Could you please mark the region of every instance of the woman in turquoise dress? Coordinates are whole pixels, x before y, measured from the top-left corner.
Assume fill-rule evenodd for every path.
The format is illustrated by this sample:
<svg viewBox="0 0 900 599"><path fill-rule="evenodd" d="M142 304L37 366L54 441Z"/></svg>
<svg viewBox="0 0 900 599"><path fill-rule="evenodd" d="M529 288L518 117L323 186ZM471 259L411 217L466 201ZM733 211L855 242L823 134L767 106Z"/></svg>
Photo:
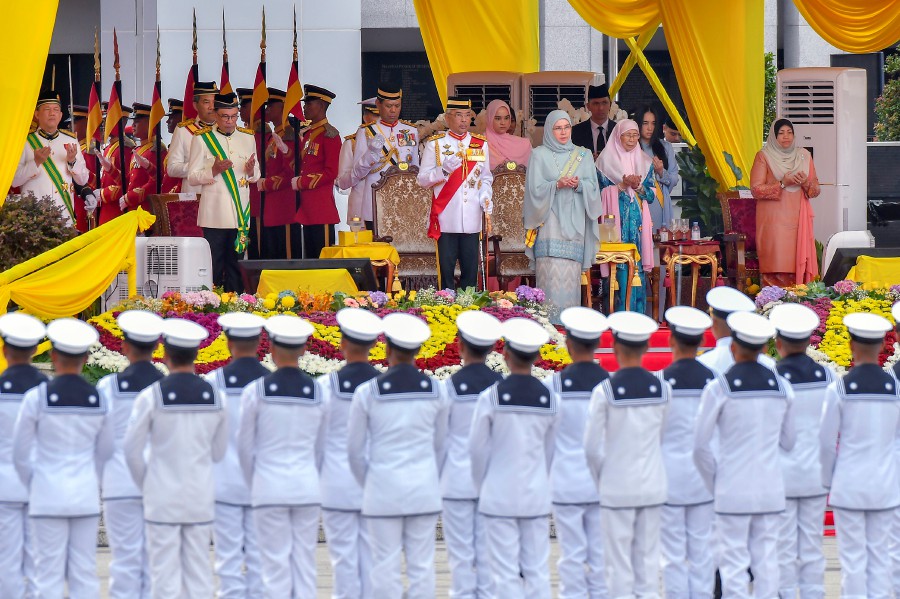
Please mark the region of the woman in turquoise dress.
<svg viewBox="0 0 900 599"><path fill-rule="evenodd" d="M652 239L652 223L648 203L658 201L655 194L654 176L652 160L639 148L639 127L635 121L627 119L617 123L605 148L597 158L596 163L601 190L603 213L614 215L622 243L632 243L637 246L640 257L636 264L636 273L641 282L640 286L633 285L629 310L642 313L646 312L647 273L654 267L654 251ZM618 285L615 296L616 306L625 306L628 271L627 264L618 264L615 279Z"/></svg>

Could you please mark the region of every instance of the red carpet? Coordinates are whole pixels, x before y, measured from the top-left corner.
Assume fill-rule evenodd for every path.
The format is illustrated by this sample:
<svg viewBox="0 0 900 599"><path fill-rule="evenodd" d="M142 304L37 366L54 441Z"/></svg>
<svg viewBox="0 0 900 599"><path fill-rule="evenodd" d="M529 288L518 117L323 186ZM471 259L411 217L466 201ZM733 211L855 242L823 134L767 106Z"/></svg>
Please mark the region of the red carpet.
<svg viewBox="0 0 900 599"><path fill-rule="evenodd" d="M644 357L643 367L651 371L656 371L665 368L671 364L672 358L669 343L670 332L664 324L657 332L652 335L649 343L650 349ZM595 355L600 364L610 372L617 370L618 366L612 351L612 335L608 330L601 339L601 344ZM715 347L715 339L710 331L707 331L700 351L705 351Z"/></svg>

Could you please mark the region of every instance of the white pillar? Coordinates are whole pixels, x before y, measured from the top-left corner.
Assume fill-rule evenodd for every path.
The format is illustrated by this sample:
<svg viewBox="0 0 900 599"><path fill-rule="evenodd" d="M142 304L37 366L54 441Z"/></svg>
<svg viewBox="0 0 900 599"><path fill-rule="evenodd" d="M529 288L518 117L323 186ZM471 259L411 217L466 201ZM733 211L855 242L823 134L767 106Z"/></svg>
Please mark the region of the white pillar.
<svg viewBox="0 0 900 599"><path fill-rule="evenodd" d="M830 55L843 52L822 39L812 28L799 12L792 0L782 0L780 19L782 24L784 56L784 68L823 66L830 66Z"/></svg>

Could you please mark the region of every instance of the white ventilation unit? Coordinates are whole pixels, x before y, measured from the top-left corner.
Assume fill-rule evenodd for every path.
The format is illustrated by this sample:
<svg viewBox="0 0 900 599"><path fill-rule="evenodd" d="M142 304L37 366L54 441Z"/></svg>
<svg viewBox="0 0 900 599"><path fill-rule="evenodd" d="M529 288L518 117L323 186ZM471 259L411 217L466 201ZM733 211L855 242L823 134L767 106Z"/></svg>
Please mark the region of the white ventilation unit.
<svg viewBox="0 0 900 599"><path fill-rule="evenodd" d="M210 248L206 239L195 237L136 237L136 275L137 293L145 297L156 298L168 291L188 292L213 288ZM119 303L128 298L127 272L121 271L100 300L104 311L114 308Z"/></svg>
<svg viewBox="0 0 900 599"><path fill-rule="evenodd" d="M866 108L866 70L850 68L811 67L781 70L777 76L777 118L787 118L794 124L795 144L808 149L812 154L821 188L820 197L810 200L815 214L814 227L815 238L824 243L839 231L863 231L867 229L866 213L867 191Z"/></svg>
<svg viewBox="0 0 900 599"><path fill-rule="evenodd" d="M448 95L460 96L471 100L473 110L476 114L485 109L492 100L499 99L505 102L517 111L522 109L521 96L521 82L522 74L517 72L495 71L473 71L448 75L447 82Z"/></svg>
<svg viewBox="0 0 900 599"><path fill-rule="evenodd" d="M544 122L549 113L558 108L558 102L567 98L575 109L583 107L586 101L588 86L592 84L595 78L595 74L591 72L573 71L545 71L543 72L528 73L523 76L523 107L525 112L524 120L535 119L537 124L531 136L533 146L542 144Z"/></svg>

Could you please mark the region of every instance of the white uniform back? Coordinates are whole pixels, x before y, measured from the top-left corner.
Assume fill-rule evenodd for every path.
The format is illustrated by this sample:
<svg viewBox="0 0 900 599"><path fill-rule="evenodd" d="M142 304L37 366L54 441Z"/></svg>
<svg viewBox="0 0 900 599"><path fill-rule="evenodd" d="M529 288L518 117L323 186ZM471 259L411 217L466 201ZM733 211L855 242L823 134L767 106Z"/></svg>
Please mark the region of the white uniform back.
<svg viewBox="0 0 900 599"><path fill-rule="evenodd" d="M696 359L716 373L723 373L735 364L734 358L731 350L732 336L717 339L715 348L705 352ZM772 358L760 352L758 362L767 368L774 369L776 363Z"/></svg>
<svg viewBox="0 0 900 599"><path fill-rule="evenodd" d="M24 395L31 389L42 383L47 381L47 377L30 365L9 366L0 376L0 504L25 504L28 500L28 491L15 469L13 459L13 438L15 425Z"/></svg>

